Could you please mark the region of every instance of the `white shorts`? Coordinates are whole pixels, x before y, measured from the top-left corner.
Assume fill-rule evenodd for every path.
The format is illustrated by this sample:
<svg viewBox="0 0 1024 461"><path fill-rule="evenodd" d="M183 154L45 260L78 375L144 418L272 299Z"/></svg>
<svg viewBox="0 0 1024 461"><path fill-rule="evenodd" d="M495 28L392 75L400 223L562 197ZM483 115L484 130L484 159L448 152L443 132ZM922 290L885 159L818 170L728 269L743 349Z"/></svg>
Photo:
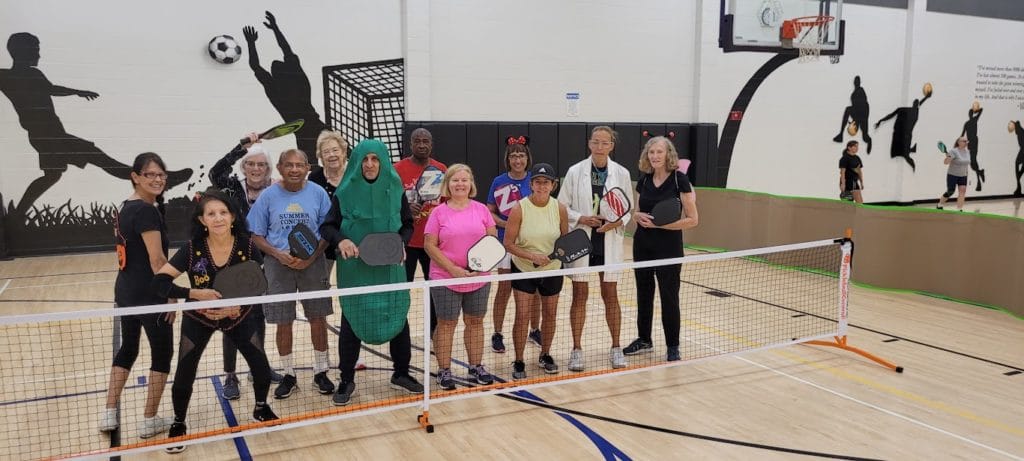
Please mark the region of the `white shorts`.
<svg viewBox="0 0 1024 461"><path fill-rule="evenodd" d="M497 268L497 269L510 270L511 270L511 254L507 253L505 257L498 263Z"/></svg>

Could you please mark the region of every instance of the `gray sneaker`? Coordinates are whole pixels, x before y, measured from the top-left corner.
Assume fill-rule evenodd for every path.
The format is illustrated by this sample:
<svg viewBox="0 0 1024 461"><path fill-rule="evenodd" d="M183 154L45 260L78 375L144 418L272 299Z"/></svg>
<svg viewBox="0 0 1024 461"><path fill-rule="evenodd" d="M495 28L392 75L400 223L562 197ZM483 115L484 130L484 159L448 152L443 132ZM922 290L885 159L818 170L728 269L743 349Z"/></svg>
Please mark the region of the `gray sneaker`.
<svg viewBox="0 0 1024 461"><path fill-rule="evenodd" d="M410 394L422 394L424 390L423 385L407 374L402 375L393 375L390 381L391 389L402 390Z"/></svg>
<svg viewBox="0 0 1024 461"><path fill-rule="evenodd" d="M526 379L527 375L525 369L525 364L522 360L518 360L513 362L513 372L512 376L513 380L519 380Z"/></svg>
<svg viewBox="0 0 1024 461"><path fill-rule="evenodd" d="M440 389L445 390L454 390L456 387L455 381L450 368L446 368L440 370L437 374L436 380Z"/></svg>
<svg viewBox="0 0 1024 461"><path fill-rule="evenodd" d="M143 420L139 422L138 427L139 437L144 439L149 438L168 431L173 421L172 418L157 416L150 418L143 418Z"/></svg>
<svg viewBox="0 0 1024 461"><path fill-rule="evenodd" d="M239 381L237 377L234 373L231 373L226 376L222 389L222 397L227 400L235 400L240 398L240 394Z"/></svg>
<svg viewBox="0 0 1024 461"><path fill-rule="evenodd" d="M570 355L568 364L568 368L570 371L579 372L584 371L585 368L584 363L583 353L581 349L573 349Z"/></svg>
<svg viewBox="0 0 1024 461"><path fill-rule="evenodd" d="M609 355L609 359L611 364L614 369L624 368L628 366L628 363L622 350L623 349L618 347L614 347L610 349Z"/></svg>
<svg viewBox="0 0 1024 461"><path fill-rule="evenodd" d="M345 406L350 402L356 391L356 386L354 382L342 382L338 384L337 390L334 394L332 399L335 406Z"/></svg>
<svg viewBox="0 0 1024 461"><path fill-rule="evenodd" d="M543 354L539 357L538 366L543 369L545 373L550 374L556 374L559 372L559 368L550 355L551 354Z"/></svg>
<svg viewBox="0 0 1024 461"><path fill-rule="evenodd" d="M477 383L483 385L488 385L493 384L494 380L493 376L490 374L482 364L479 364L469 370L469 377Z"/></svg>

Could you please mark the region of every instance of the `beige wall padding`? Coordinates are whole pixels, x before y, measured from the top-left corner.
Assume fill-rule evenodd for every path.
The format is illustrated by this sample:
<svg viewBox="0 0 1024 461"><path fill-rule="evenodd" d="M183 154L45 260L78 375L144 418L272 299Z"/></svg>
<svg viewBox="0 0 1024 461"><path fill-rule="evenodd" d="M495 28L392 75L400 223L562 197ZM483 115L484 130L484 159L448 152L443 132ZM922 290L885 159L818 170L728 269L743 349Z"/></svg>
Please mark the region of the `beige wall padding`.
<svg viewBox="0 0 1024 461"><path fill-rule="evenodd" d="M698 193L699 227L685 233L686 244L736 250L839 237L852 227L855 245L853 280L878 287L917 290L1004 308L1020 316L1024 316L1024 220L954 212L942 213L924 209L862 206L840 201L783 197L739 191L701 188Z"/></svg>

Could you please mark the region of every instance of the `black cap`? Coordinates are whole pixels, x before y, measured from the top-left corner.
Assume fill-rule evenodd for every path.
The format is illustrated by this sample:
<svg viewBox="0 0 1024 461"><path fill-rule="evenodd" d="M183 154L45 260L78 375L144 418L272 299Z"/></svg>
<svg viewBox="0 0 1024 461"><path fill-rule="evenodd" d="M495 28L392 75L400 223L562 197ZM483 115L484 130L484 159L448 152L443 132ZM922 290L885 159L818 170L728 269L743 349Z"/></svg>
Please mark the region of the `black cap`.
<svg viewBox="0 0 1024 461"><path fill-rule="evenodd" d="M531 178L544 177L553 180L557 180L556 173L555 169L549 164L545 163L539 163L534 165L530 172Z"/></svg>

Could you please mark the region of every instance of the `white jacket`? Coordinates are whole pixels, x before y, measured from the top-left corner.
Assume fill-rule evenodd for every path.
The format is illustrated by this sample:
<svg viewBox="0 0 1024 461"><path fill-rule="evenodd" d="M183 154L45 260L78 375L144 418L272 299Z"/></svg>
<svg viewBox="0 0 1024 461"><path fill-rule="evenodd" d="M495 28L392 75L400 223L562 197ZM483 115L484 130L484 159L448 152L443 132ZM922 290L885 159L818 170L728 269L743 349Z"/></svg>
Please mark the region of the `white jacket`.
<svg viewBox="0 0 1024 461"><path fill-rule="evenodd" d="M569 229L583 228L590 236L592 229L588 226L579 226L578 221L581 216L597 215L594 209L595 200L592 193L591 179L592 161L589 157L572 166L566 173L557 199L567 207L569 224ZM605 234L604 243L605 264L611 264L623 262L625 228L631 218L631 213L622 218L623 224L612 231ZM607 191L617 186L626 192L627 197L634 198L629 170L609 158L607 168L608 174L605 187ZM588 267L590 258L584 257L570 265L570 267ZM608 280L612 274L606 274L606 280Z"/></svg>

